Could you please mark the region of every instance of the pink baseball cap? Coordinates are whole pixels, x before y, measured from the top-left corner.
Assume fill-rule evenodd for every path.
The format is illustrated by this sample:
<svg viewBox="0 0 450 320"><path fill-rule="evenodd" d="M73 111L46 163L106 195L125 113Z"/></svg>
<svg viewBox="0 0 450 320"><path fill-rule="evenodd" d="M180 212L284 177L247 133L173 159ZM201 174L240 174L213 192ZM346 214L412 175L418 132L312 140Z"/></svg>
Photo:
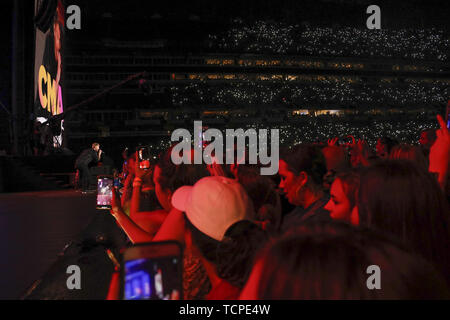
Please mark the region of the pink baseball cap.
<svg viewBox="0 0 450 320"><path fill-rule="evenodd" d="M221 241L227 229L236 222L243 220L253 220L254 216L253 206L244 188L235 180L219 176L212 176L200 179L194 186L184 186L176 190L172 198L172 205L179 210L185 212L188 219L198 230L216 240Z"/></svg>

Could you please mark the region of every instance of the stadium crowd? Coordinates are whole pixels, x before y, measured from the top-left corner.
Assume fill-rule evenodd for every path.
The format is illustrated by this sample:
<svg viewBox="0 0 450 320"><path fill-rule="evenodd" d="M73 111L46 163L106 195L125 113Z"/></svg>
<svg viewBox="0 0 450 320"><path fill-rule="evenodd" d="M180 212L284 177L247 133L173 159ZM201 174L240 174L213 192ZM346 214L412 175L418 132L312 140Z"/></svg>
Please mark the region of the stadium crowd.
<svg viewBox="0 0 450 320"><path fill-rule="evenodd" d="M260 176L260 165L236 160L231 164L174 164L171 159L172 147L167 148L152 162L150 170L141 170L137 153L131 154L124 169L122 193L114 192L111 213L132 243L175 240L183 244L183 299L449 299L450 271L450 226L448 170L450 157L450 134L442 117L438 116L438 129L425 130L420 137L420 147L400 142L388 137L379 137L373 150L363 139L343 140L330 135L325 143L300 143L280 151L278 175ZM381 290L369 290L367 286L367 267L377 265L383 274ZM109 298L119 297L110 291ZM194 148L187 156L194 156Z"/></svg>
<svg viewBox="0 0 450 320"><path fill-rule="evenodd" d="M418 138L423 131L438 128L436 121L429 118L428 114L403 114L385 115L369 114L363 115L359 114L329 115L325 114L316 116L304 115L286 116L287 112L278 112L266 111L266 113L253 115L246 112L226 115L216 115L205 118L191 116L184 120L182 125L178 124L178 127L185 127L192 131L192 124L194 120L202 120L204 125L209 126L209 121L213 121L213 126L218 129L239 127L245 130L252 129L279 129L280 146L289 147L301 143L310 143L325 144L330 137L339 137L342 141L347 140L349 136L364 140L370 147L375 147L377 141L380 136L388 136L402 143L418 145ZM154 139L144 144L150 148L152 155L156 157L161 151L170 147L171 143L169 136ZM241 120L247 120L247 124Z"/></svg>
<svg viewBox="0 0 450 320"><path fill-rule="evenodd" d="M289 25L284 23L271 21L258 21L254 23L244 23L241 19L236 19L228 31L220 34L213 34L209 36L208 43L210 50L221 52L288 54L319 56L354 57L367 57L398 58L422 60L448 61L448 55L450 43L449 36L444 31L432 28L428 29L401 29L397 30L389 29L373 30L348 27L333 28L329 27L316 27L305 25Z"/></svg>
<svg viewBox="0 0 450 320"><path fill-rule="evenodd" d="M265 81L257 81L251 80L231 82L226 84L215 85L210 83L201 82L175 86L171 87L172 102L175 106L216 105L231 108L244 105L271 106L296 105L316 103L359 105L393 105L405 108L411 107L411 105L424 105L438 103L445 103L447 98L450 94L449 83L442 81L435 81L428 83L415 80L393 86L388 83L368 83L342 80L338 79L327 79L323 77L318 78L316 82Z"/></svg>

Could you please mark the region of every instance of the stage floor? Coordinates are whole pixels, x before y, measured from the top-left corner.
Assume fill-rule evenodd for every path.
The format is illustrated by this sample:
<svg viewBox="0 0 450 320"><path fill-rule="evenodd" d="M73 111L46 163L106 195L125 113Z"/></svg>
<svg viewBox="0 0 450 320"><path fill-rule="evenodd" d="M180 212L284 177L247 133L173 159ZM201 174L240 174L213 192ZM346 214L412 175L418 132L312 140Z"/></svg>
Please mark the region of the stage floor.
<svg viewBox="0 0 450 320"><path fill-rule="evenodd" d="M95 207L95 194L83 195L73 190L65 190L63 191L50 191L0 194L0 277L0 299L18 299L37 280L41 278L58 258L58 254L62 251L65 246L75 239L89 224L98 213Z"/></svg>

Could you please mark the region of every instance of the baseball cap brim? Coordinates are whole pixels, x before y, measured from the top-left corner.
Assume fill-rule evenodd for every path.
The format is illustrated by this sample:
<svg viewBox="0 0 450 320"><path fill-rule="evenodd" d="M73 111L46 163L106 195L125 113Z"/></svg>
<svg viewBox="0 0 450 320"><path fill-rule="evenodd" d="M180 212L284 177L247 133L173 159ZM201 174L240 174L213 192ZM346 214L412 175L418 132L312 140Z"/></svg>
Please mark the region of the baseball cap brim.
<svg viewBox="0 0 450 320"><path fill-rule="evenodd" d="M188 201L191 196L192 191L193 187L191 186L185 186L178 188L173 195L171 200L173 207L181 211L186 212Z"/></svg>

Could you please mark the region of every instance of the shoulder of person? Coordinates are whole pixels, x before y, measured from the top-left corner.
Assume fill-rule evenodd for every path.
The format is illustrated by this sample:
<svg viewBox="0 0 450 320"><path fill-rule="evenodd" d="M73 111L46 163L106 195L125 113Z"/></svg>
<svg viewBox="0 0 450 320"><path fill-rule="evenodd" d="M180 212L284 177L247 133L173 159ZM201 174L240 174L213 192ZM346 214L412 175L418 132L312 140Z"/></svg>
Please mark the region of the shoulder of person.
<svg viewBox="0 0 450 320"><path fill-rule="evenodd" d="M290 213L286 214L282 219L281 227L281 231L283 232L290 228L291 226L296 225L301 222L301 218L302 218L305 212L305 209L299 206L295 207Z"/></svg>

